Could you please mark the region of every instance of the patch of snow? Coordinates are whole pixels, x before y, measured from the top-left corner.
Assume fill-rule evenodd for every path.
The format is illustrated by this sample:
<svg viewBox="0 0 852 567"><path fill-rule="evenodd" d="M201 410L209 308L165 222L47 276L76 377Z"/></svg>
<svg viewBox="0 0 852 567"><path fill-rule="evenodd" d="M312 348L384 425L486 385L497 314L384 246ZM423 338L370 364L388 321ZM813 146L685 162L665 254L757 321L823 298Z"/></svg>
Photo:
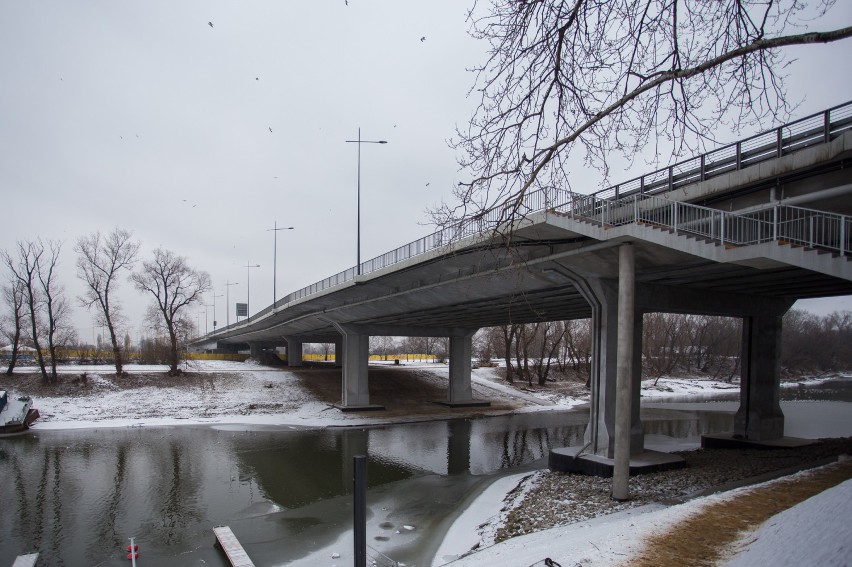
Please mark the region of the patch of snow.
<svg viewBox="0 0 852 567"><path fill-rule="evenodd" d="M798 565L847 566L852 556L852 544L847 527L842 519L852 518L852 479L825 491L771 518L756 530L745 535L736 545L734 556L727 562L727 567L762 567L768 565Z"/></svg>
<svg viewBox="0 0 852 567"><path fill-rule="evenodd" d="M449 554L442 557L440 550L450 549L442 544L431 566L473 567L484 565L541 565L547 556L562 565L582 565L586 567L609 567L622 564L641 550L644 540L655 533L676 525L688 516L713 503L732 500L757 488L776 481L741 488L667 507L661 504L651 504L580 522L513 538L497 544L480 548L473 553L457 559ZM852 512L852 479L826 491L772 518L756 531L744 535L729 567L776 565L848 565L850 550L847 525L839 518L847 518ZM495 482L494 492L485 491L468 509L476 511L488 506L488 501L502 501ZM471 521L462 522L463 514L451 529L470 530ZM804 471L786 478L808 475L813 471ZM461 542L463 534L453 534L452 538ZM507 491L509 483L505 483L500 488Z"/></svg>

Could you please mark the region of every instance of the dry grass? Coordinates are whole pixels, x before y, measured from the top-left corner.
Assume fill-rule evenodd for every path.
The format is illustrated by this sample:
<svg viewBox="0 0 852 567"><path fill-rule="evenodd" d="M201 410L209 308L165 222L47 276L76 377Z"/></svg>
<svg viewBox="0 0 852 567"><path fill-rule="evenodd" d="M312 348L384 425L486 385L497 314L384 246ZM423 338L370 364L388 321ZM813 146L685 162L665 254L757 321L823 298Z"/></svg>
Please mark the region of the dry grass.
<svg viewBox="0 0 852 567"><path fill-rule="evenodd" d="M117 378L113 372L105 372L71 373L67 372L59 373L55 383L45 384L38 372L16 373L11 377L4 374L0 375L0 390L6 389L39 398L70 396L86 396L92 394L93 376L99 374L108 378L115 387L125 390L130 390L150 386L161 388L210 388L215 382L220 383L237 380L240 375L228 372L206 373L188 371L178 376L169 376L167 372L132 373Z"/></svg>
<svg viewBox="0 0 852 567"><path fill-rule="evenodd" d="M746 532L754 529L771 517L825 490L852 478L852 462L847 461L818 470L805 477L790 478L757 488L732 500L711 504L664 532L655 534L645 542L645 549L628 563L632 567L701 566L711 566L727 556L731 546Z"/></svg>

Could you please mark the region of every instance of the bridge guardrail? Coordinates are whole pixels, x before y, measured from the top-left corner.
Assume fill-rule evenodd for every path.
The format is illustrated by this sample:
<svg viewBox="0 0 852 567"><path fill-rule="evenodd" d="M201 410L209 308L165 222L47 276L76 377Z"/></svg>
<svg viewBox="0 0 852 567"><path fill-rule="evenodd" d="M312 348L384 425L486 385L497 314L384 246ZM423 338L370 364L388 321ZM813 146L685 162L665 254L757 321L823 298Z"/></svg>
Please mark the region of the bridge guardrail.
<svg viewBox="0 0 852 567"><path fill-rule="evenodd" d="M766 209L745 216L670 200L660 196L674 189L827 142L852 129L852 101L817 113L588 195L577 194L565 189L552 188L534 190L524 196L520 212L526 214L550 209L613 226L637 221L692 233L725 245L741 246L766 241L784 235L786 241L812 247L818 247L845 254L852 250L852 226L850 218L813 211L827 218L794 217L792 211L785 211L772 222L765 218ZM367 274L493 228L501 221L501 208L491 208L478 217L435 232L362 263L360 273ZM289 294L249 318L262 317L276 308L353 280L356 275L356 267L352 267ZM219 329L216 334L235 328L242 322ZM830 221L827 216L842 217Z"/></svg>

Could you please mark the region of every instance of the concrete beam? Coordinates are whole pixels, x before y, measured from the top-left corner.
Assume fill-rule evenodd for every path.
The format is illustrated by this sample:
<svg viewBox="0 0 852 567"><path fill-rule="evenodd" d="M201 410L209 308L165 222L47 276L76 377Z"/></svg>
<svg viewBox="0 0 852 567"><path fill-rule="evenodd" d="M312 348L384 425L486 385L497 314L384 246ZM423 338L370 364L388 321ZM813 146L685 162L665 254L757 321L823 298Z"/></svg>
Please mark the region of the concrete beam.
<svg viewBox="0 0 852 567"><path fill-rule="evenodd" d="M725 292L716 292L687 288L645 283L638 283L636 287L636 304L643 312L663 312L738 317L756 315L779 311L786 312L793 304L794 300L780 298L755 296Z"/></svg>
<svg viewBox="0 0 852 567"><path fill-rule="evenodd" d="M373 324L357 324L345 323L344 326L348 329L353 331L371 336L392 336L415 337L443 337L464 336L472 331L469 327L420 326L393 325Z"/></svg>

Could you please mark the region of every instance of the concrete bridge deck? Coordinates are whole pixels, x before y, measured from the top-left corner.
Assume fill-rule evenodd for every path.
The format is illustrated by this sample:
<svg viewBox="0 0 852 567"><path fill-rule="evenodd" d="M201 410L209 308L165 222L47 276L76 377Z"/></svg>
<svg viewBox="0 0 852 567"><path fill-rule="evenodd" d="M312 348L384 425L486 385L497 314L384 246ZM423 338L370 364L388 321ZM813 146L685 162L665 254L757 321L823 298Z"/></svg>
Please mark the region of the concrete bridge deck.
<svg viewBox="0 0 852 567"><path fill-rule="evenodd" d="M796 299L852 294L852 102L731 146L716 160L714 152L677 165L592 195L542 189L527 196L525 216L509 228L470 224L441 231L363 263L360 276L353 268L287 296L249 319L198 339L197 344L227 348L229 344L257 349L287 345L291 365L300 363L302 342L334 342L343 359L343 406L368 407L367 348L369 335L451 337L449 402L470 402L470 337L483 326L592 317L594 330L593 408L588 437L595 453L611 455L614 437L617 342L619 334L618 290L625 285L622 254L627 245L632 258L629 285L635 297L629 334L634 358L641 354L641 313L659 311L732 316L744 319L742 396L744 401L736 421L739 435L757 440L783 436L783 418L777 402L781 317ZM638 388L634 388L631 450L641 450L641 424L638 419ZM641 364L633 364L633 381L638 383ZM512 234L509 246L502 236Z"/></svg>

